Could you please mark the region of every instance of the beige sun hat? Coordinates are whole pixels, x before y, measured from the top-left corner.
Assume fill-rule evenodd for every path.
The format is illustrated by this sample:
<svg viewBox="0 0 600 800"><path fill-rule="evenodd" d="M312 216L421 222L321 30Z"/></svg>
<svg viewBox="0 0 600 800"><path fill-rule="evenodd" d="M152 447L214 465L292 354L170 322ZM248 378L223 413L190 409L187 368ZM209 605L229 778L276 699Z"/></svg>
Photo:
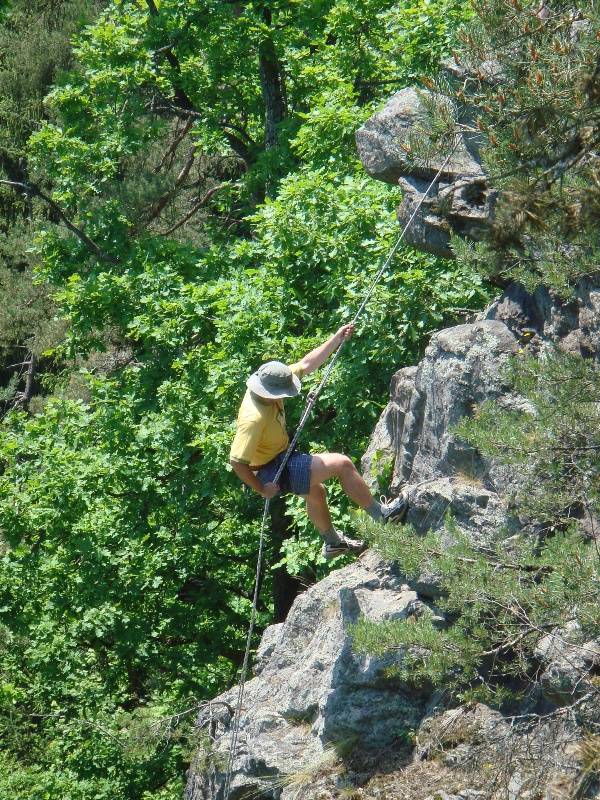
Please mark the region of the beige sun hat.
<svg viewBox="0 0 600 800"><path fill-rule="evenodd" d="M289 367L280 361L271 361L262 365L247 381L247 387L255 394L266 399L274 399L297 396L301 390L301 383L298 377L292 373Z"/></svg>

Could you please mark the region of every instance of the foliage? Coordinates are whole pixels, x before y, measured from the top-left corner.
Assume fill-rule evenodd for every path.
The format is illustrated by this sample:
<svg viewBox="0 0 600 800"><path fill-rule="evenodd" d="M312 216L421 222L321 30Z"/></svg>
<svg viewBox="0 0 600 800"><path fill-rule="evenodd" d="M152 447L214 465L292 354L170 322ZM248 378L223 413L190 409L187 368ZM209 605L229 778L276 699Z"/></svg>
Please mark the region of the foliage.
<svg viewBox="0 0 600 800"><path fill-rule="evenodd" d="M575 517L593 523L600 509L600 495L597 477L600 472L600 376L597 364L593 361L555 351L539 360L530 357L513 360L508 378L517 392L530 402L523 413L500 412L491 402L480 407L474 420L463 420L457 432L489 457L499 457L506 463L519 470L522 483L515 498L521 519L543 532L549 533L566 528Z"/></svg>
<svg viewBox="0 0 600 800"><path fill-rule="evenodd" d="M494 460L518 470L524 482L513 500L515 513L521 521L520 533L510 536L499 530L485 548L474 546L450 518L446 523L446 537L432 533L420 538L409 525L398 528L390 538L389 531L361 522L383 556L398 563L408 578L416 578L422 569L439 577L440 593L439 607L448 615L450 625L440 628L428 612L415 622L389 622L379 625L363 621L354 630L355 647L362 652L377 652L396 647L406 648L403 677L418 684L424 681L471 691L489 701L503 702L511 698L509 680L518 679L519 691L533 691L538 669L531 656L539 639L550 631L560 630L574 644L590 641L599 635L596 603L600 580L598 545L600 450L597 419L600 397L600 370L595 362L555 352L540 360L528 358L515 361L511 370L512 382L524 400L521 412L510 412L490 402L480 408L474 419L463 420L457 433Z"/></svg>
<svg viewBox="0 0 600 800"><path fill-rule="evenodd" d="M468 14L465 3L431 3L416 17L415 5L384 2L270 5L110 2L73 38L73 50L39 112L48 118L33 130L26 152L27 178L42 186L73 223L112 257L112 264L65 230L39 200L26 212L40 262L32 288L61 319L54 339L43 345L58 365L43 387L50 397L35 416L16 411L5 420L0 438L0 613L2 661L0 736L5 746L0 788L17 796L158 798L179 796L191 730L164 737L158 720L202 702L230 684L240 663L250 606L261 500L246 496L225 466L244 377L265 358L298 359L351 316L397 234L393 213L399 194L362 176L353 146L352 133L393 87L431 64L418 43L429 37L432 54L447 53L455 25ZM417 357L425 334L488 298L482 278L407 249L400 252L320 402L311 431L312 449L343 449L357 459L382 405L392 371ZM325 571L295 501L288 501L289 544L268 540L258 628L272 620L273 566L283 560L290 572ZM347 523L347 509L334 489L339 518ZM38 318L25 317L23 328L31 338ZM299 416L299 404L288 404L290 424ZM49 328L40 322L40 344Z"/></svg>
<svg viewBox="0 0 600 800"><path fill-rule="evenodd" d="M570 622L578 622L580 628L572 643L588 641L599 633L594 607L600 579L596 546L580 535L574 527L545 541L542 549L539 541L526 534L512 539L508 548L501 535L484 553L475 549L449 519L446 529L455 542L450 546L442 546L442 536L430 534L422 540L409 526L404 526L391 542L380 533L372 531L376 548L387 558L393 559L408 576L416 578L422 568L439 577L441 596L437 604L452 622L442 628L428 609L416 620L377 623L361 620L353 629L354 646L357 651L381 653L388 649L402 647L406 654L399 672L404 680L421 688L425 685L474 691L479 698L500 705L512 698L507 679L518 678L526 682L513 684L522 693L535 684L536 665L532 658L533 649L542 636Z"/></svg>
<svg viewBox="0 0 600 800"><path fill-rule="evenodd" d="M437 111L437 137L450 142L460 129L479 140L489 185L498 191L493 222L482 241L471 247L457 240L457 256L465 263L478 266L484 273L503 285L515 279L534 290L541 282L566 294L576 280L597 270L600 191L597 151L600 140L600 124L597 111L600 88L600 62L598 58L600 19L597 3L543 2L538 7L518 0L477 0L473 5L475 15L461 33L461 43L455 52L461 76L456 86L445 80L436 86L442 96L466 105L470 110L459 127L448 113L445 100Z"/></svg>

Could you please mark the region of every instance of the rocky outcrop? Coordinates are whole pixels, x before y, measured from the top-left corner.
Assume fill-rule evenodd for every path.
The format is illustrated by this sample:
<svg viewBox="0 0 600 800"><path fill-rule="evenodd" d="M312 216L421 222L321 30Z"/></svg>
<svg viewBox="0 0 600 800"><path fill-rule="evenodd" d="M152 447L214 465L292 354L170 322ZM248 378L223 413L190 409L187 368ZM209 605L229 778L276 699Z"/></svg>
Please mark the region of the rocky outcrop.
<svg viewBox="0 0 600 800"><path fill-rule="evenodd" d="M441 591L435 575L424 573L410 581L370 550L354 564L338 570L297 598L286 621L266 629L255 659L254 678L247 683L240 721L240 733L233 766L232 799L248 796L286 800L328 800L342 797L474 800L480 797L526 798L545 794L549 800L570 789L578 768L576 742L581 731L574 722L573 703L584 715L589 691L600 668L600 643L585 641L578 629L553 630L540 640L534 655L539 669L538 708L559 713L507 717L481 703L462 705L446 695L411 689L396 676L405 656L401 648L380 657L355 655L348 628L362 616L369 620L416 619L427 609L441 627L448 623L436 605ZM418 532L443 529L447 512L476 546L511 536L517 523L509 513L510 496L520 477L483 458L458 439L453 426L489 398L506 408L521 409L524 403L505 383L504 370L511 355L527 349L536 354L555 346L585 355L597 355L600 336L600 285L589 279L565 303L543 290L532 296L513 286L473 322L434 333L419 365L400 370L392 380L390 401L378 423L363 461L364 477L376 484L378 474L391 475L392 491L403 484L411 498L408 520ZM221 800L236 691L217 697L215 711L199 721L205 741L189 777L186 800Z"/></svg>
<svg viewBox="0 0 600 800"><path fill-rule="evenodd" d="M373 621L417 618L426 607L444 625L443 615L408 586L401 575L373 552L368 552L355 563L337 571L298 597L286 622L267 629L257 653L255 677L246 684L233 767L230 797L234 800L249 797L277 800L328 800L356 795L366 799L403 797L472 800L495 795L485 779L491 768L509 770L515 798L576 771L575 752L566 760L565 748L574 738L571 718L532 725L504 716L481 702L447 709L445 693L421 694L399 682L392 671L404 661L401 648L382 657L356 655L352 649L348 628L362 616ZM197 722L204 741L189 774L185 800L221 800L232 735L232 717L238 689L220 696ZM402 793L397 795L399 774L403 779Z"/></svg>
<svg viewBox="0 0 600 800"><path fill-rule="evenodd" d="M362 462L363 471L373 483L381 464L395 460L390 493L395 494L403 484L408 487L410 498L409 522L420 532L442 528L446 514L450 511L461 528L475 539L486 538L491 530L509 529L513 523L507 512L507 496L515 477L499 466L484 461L473 448L460 441L452 429L464 417L472 416L480 403L492 399L507 407L517 407L522 402L509 391L503 376L510 356L519 352L519 340L504 323L493 319L483 319L471 324L460 325L434 334L419 367L400 370L393 378L392 397L377 426L370 446Z"/></svg>
<svg viewBox="0 0 600 800"><path fill-rule="evenodd" d="M471 324L450 328L433 335L419 366L401 369L392 380L390 402L380 418L362 462L363 473L374 487L384 465L394 463L390 490L393 495L402 484L408 487L411 507L407 519L419 532L443 528L445 514L450 512L460 527L474 542L487 541L494 531L512 534L516 521L508 512L511 496L519 485L519 475L510 473L504 466L484 459L456 437L452 428L461 418L471 416L479 404L491 398L506 409L523 410L523 401L506 386L503 376L510 355L525 351L537 356L553 348L586 357L600 357L600 280L585 278L567 301L542 288L530 295L520 285L513 285Z"/></svg>
<svg viewBox="0 0 600 800"><path fill-rule="evenodd" d="M232 799L248 796L292 798L307 780L337 783L340 755L359 741L362 752L376 753L395 744L400 728L415 730L425 710L426 698L420 698L385 677L387 672L402 660L402 651L393 652L382 658L354 655L347 629L362 616L370 620L405 619L421 610L417 595L396 570L371 551L354 564L334 573L298 597L285 623L267 629L257 653L254 679L246 685L237 752L233 768ZM194 800L220 797L231 738L229 717L222 718L214 732L214 742L202 759L210 765L204 773L199 770L191 777L187 795ZM219 702L234 705L237 689L219 698Z"/></svg>
<svg viewBox="0 0 600 800"><path fill-rule="evenodd" d="M427 152L431 149L422 133L428 128L428 106L434 99L430 93L410 87L397 92L382 110L371 117L355 134L358 151L365 170L373 177L386 182L400 185L403 197L398 213L399 223L404 227L423 198L422 204L405 236L406 241L417 249L452 259L450 244L452 234L477 240L488 225L496 197L495 191L489 185L480 161L478 137L472 133L460 133L448 163L444 166L445 154L438 152ZM453 107L451 113L465 123L470 121L470 111L467 106ZM425 192L441 168L438 180L424 199ZM446 106L452 102L444 99Z"/></svg>
<svg viewBox="0 0 600 800"><path fill-rule="evenodd" d="M511 284L500 298L491 305L484 315L486 319L502 322L528 351L538 356L553 346L564 352L585 357L600 359L600 272L595 275L584 278L567 299L562 299L544 287L540 287L534 294L529 293L519 284Z"/></svg>

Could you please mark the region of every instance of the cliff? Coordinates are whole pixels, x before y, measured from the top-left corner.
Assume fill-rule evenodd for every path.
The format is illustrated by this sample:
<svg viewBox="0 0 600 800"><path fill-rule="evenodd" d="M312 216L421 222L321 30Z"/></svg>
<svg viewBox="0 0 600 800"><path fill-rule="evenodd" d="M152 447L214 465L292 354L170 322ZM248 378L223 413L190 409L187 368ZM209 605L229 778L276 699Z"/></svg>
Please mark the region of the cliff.
<svg viewBox="0 0 600 800"><path fill-rule="evenodd" d="M453 624L436 606L439 590L436 576L424 571L411 581L371 550L353 564L336 571L297 598L286 622L267 628L256 656L253 679L247 682L233 772L231 798L253 797L286 800L345 798L472 800L481 797L505 798L563 797L580 771L578 743L583 735L587 693L600 666L600 641L573 646L554 631L541 639L535 651L540 689L533 714L530 703L505 715L482 702L469 702L429 685L417 689L399 680L393 669L405 658L401 647L381 657L355 654L347 627L362 617L369 620L416 619L427 607L439 627ZM447 513L476 547L511 536L524 523L511 513L511 497L519 483L519 473L485 458L455 437L453 426L490 398L504 408L519 410L525 402L505 383L505 369L511 355L527 351L537 356L554 347L590 358L600 353L600 283L587 279L565 301L543 289L532 295L513 284L475 320L433 334L420 364L400 370L393 378L389 404L380 418L362 462L363 474L371 482L387 462L393 461L392 492L403 486L408 489L410 505L407 521L422 535L431 529L442 531ZM207 706L197 723L203 742L190 771L186 800L222 799L236 691L232 689ZM393 141L411 126L406 122L408 101L417 106L420 98L406 90L357 134L366 169L380 179L407 181L413 188L405 193L405 204L429 176L411 173ZM440 253L448 246L450 228L467 225L458 219L470 202L475 228L489 212L488 195L461 199L455 191L456 204L443 219L424 209L414 243ZM477 174L476 147L467 141L445 176L449 186Z"/></svg>

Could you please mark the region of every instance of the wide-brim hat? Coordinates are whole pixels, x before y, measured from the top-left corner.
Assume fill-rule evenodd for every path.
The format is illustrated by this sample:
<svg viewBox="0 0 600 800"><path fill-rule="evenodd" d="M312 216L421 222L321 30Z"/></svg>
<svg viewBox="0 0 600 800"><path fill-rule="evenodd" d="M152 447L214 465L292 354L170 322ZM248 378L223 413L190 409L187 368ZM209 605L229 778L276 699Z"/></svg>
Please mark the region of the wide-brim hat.
<svg viewBox="0 0 600 800"><path fill-rule="evenodd" d="M272 361L264 364L247 380L247 387L255 394L266 399L276 399L297 396L301 390L301 383L298 377L292 373L288 366L278 361Z"/></svg>

